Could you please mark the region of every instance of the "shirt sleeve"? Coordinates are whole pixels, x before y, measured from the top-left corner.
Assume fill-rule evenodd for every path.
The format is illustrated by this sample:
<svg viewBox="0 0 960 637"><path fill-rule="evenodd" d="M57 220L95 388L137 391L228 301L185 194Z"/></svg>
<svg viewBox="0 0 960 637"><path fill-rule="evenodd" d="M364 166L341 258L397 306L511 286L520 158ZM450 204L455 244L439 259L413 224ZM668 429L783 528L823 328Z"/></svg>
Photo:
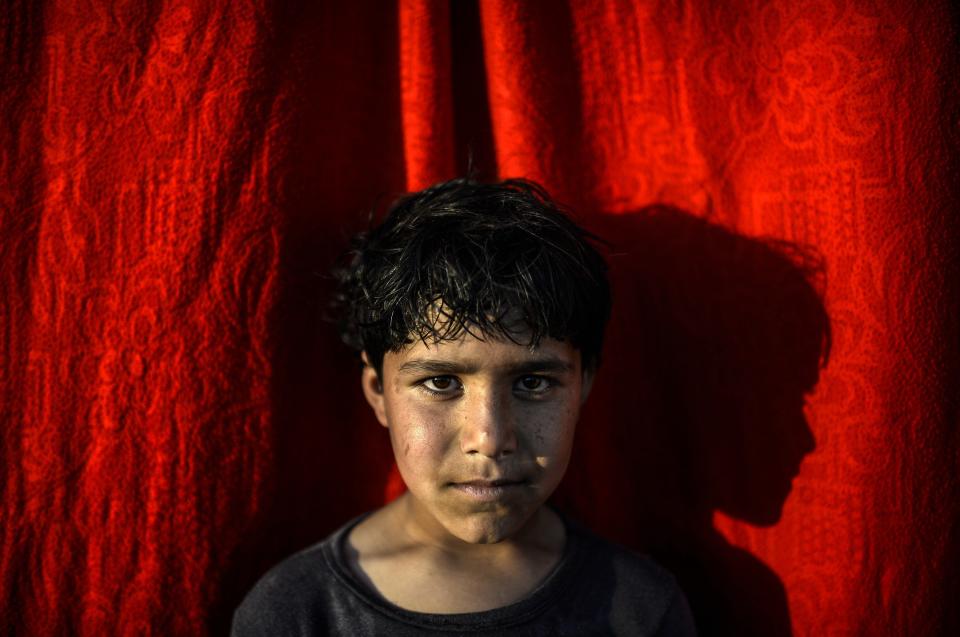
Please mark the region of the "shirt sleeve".
<svg viewBox="0 0 960 637"><path fill-rule="evenodd" d="M291 632L289 624L281 620L276 613L268 609L262 609L258 612L241 605L234 613L231 628L230 637L257 637L294 635L297 633Z"/></svg>
<svg viewBox="0 0 960 637"><path fill-rule="evenodd" d="M295 607L293 596L285 593L282 586L277 585L267 577L254 587L233 614L230 637L280 637L301 635L298 618L302 615L302 610Z"/></svg>

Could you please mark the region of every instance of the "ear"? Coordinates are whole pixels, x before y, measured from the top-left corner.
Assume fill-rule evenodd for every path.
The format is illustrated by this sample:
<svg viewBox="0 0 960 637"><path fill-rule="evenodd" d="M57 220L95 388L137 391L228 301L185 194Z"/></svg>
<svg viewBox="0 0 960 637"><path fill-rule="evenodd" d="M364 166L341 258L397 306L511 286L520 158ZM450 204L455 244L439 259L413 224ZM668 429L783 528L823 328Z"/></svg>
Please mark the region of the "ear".
<svg viewBox="0 0 960 637"><path fill-rule="evenodd" d="M581 382L580 403L581 407L584 404L591 390L595 376L596 370L596 366L591 366L591 367L583 369Z"/></svg>
<svg viewBox="0 0 960 637"><path fill-rule="evenodd" d="M361 352L361 358L365 366L361 373L361 384L364 395L368 403L372 408L377 419L384 427L388 426L385 410L383 386L377 373L370 363L366 352Z"/></svg>

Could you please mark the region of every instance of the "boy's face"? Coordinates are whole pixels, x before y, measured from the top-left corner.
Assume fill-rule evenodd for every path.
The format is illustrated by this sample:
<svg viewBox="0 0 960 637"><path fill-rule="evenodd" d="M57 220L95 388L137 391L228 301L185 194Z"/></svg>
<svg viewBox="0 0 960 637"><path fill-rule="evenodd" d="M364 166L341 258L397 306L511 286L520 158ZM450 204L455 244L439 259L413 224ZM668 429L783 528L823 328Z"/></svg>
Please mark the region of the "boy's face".
<svg viewBox="0 0 960 637"><path fill-rule="evenodd" d="M382 385L370 365L363 370L363 391L381 423L388 428L398 468L407 486L414 520L422 530L440 537L454 537L469 543L494 543L510 537L522 529L558 485L567 467L581 404L587 396L593 373L582 373L580 352L568 343L545 338L537 349L490 337L484 341L466 333L458 340L427 344L418 339L398 353L386 352L383 363Z"/></svg>

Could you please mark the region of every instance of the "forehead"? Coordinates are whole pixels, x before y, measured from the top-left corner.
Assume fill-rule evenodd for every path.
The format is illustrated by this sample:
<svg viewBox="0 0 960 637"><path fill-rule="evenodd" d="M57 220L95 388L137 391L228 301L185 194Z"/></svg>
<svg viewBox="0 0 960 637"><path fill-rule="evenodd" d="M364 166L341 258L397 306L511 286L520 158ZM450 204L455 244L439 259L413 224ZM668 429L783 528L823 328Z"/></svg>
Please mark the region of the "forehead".
<svg viewBox="0 0 960 637"><path fill-rule="evenodd" d="M456 371L472 372L529 369L542 369L557 372L574 372L580 370L580 352L568 342L544 337L536 347L530 347L523 338L517 338L518 343L502 337L476 335L464 333L455 339L432 341L414 340L398 352L387 351L384 358L384 369L399 373L441 372L446 365L451 372Z"/></svg>

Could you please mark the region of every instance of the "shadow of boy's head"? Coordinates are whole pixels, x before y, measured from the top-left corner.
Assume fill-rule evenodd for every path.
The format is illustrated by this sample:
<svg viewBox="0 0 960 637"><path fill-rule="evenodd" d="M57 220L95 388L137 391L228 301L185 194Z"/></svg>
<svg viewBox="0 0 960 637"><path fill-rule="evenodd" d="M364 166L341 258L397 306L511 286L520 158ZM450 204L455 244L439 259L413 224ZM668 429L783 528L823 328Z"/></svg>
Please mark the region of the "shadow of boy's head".
<svg viewBox="0 0 960 637"><path fill-rule="evenodd" d="M791 244L748 238L671 207L652 207L635 214L598 220L597 232L617 239L611 264L615 306L609 345L618 355L600 374L629 373L643 386L630 397L619 394L612 400L643 400L644 404L622 405L617 411L638 415L637 448L659 456L648 465L673 474L672 479L659 481L659 490L646 494L647 507L658 508L658 500L671 499L692 510L719 510L757 525L776 524L803 458L813 450L816 443L803 411L805 396L812 391L830 349L829 319L817 289L822 283L823 268L812 254Z"/></svg>

